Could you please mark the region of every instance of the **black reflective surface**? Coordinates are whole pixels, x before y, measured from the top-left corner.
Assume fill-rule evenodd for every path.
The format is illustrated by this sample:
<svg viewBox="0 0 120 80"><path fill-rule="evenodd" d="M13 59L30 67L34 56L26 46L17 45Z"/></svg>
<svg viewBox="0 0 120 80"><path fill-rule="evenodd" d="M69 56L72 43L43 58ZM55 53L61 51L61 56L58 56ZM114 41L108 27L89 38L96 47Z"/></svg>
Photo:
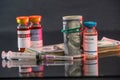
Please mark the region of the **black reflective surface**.
<svg viewBox="0 0 120 80"><path fill-rule="evenodd" d="M72 61L47 61L37 62L34 60L0 60L2 61L0 69L1 69L0 73L1 73L0 77L3 78L8 77L12 77L10 78L15 77L19 78L21 77L25 78L26 77L37 77L41 78L50 77L80 77L85 76L83 77L89 76L93 76L97 77L102 76L119 76L120 72L119 69L120 71L120 57L118 53L117 55L107 56L99 56L98 60L88 60L85 64L82 58L80 59L75 59ZM5 74L2 74L3 73Z"/></svg>
<svg viewBox="0 0 120 80"><path fill-rule="evenodd" d="M5 61L0 58L0 78L27 78L31 77L40 78L48 78L53 77L51 78L58 77L68 77L66 78L73 77L75 78L80 77L87 77L89 75L97 77L114 76L120 76L120 58L118 50L117 52L112 52L112 54L110 53L105 53L108 55L103 54L99 55L98 62L97 64L90 64L92 65L83 64L83 60L81 59L76 60L72 61L63 61L55 62L51 61L47 62L43 61L44 62L37 62L32 60L24 61ZM2 35L2 34L0 35L4 37L0 40L3 40L3 42L0 42L1 46L1 53L2 51L2 50L9 51L7 50L17 51L17 47L15 32L14 34L10 33L12 34L6 34ZM58 38L56 41L55 39L55 36L59 36L62 37L62 34L58 32L59 33L54 36L49 37L55 32L48 32L47 35L44 35L44 44L46 45L50 44L61 43L62 42L62 38ZM99 34L99 38L100 38L104 35L103 34L108 37L119 40L119 37L117 37L109 35L109 32L104 32ZM8 35L9 37L10 35L14 35L15 36L7 39ZM113 35L117 35L118 33L117 31L113 33ZM8 40L8 39L12 42L7 42ZM54 39L54 42L51 41L53 41ZM4 42L4 46L3 44Z"/></svg>
<svg viewBox="0 0 120 80"><path fill-rule="evenodd" d="M97 77L114 76L120 76L120 58L118 50L117 52L113 52L111 55L111 53L107 53L107 55L99 55L98 62L98 64L90 64L92 65L83 64L83 60L81 59L76 60L72 61L60 61L52 62L54 61L44 62L46 61L41 62L37 62L33 60L23 61L15 61L11 60L13 61L2 60L0 57L0 78L30 78L28 77L37 78L60 78L60 77L64 78L68 78L75 77L73 78L82 77L87 77L90 73L92 77L93 76ZM17 51L16 37L15 35L17 34L13 33L10 33L12 34L5 34L1 35L2 37L0 44L2 44L1 47L1 53L2 51L2 50L9 51L7 50ZM47 35L44 35L44 45L59 43L61 43L63 41L62 37L62 33L56 32L48 32L50 33L44 32ZM103 35L110 38L114 39L119 40L119 34L118 36L114 36L117 35L119 32L120 31L112 32L114 34L110 35L111 31L99 31L99 39L101 39ZM49 36L55 33L59 33L53 36ZM57 38L56 40L55 36L59 36L58 40ZM12 35L13 37L8 38L8 36L10 36Z"/></svg>

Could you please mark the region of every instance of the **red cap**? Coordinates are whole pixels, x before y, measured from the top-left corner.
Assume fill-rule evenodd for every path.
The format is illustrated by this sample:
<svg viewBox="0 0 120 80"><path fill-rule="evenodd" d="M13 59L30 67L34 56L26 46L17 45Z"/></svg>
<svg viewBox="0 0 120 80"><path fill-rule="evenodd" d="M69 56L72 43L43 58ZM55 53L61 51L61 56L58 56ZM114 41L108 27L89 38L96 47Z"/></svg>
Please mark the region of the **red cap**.
<svg viewBox="0 0 120 80"><path fill-rule="evenodd" d="M42 16L38 15L33 15L29 16L29 18L30 22L36 23L34 22L41 22Z"/></svg>

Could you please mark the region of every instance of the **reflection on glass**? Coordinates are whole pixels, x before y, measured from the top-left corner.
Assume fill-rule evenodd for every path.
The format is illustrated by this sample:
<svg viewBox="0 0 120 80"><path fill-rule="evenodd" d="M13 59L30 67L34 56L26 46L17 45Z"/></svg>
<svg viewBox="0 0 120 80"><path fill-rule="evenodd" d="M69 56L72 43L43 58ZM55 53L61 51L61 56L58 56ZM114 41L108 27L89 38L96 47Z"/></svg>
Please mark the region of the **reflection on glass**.
<svg viewBox="0 0 120 80"><path fill-rule="evenodd" d="M96 60L86 60L86 61L83 66L84 76L98 76L98 59L94 59Z"/></svg>
<svg viewBox="0 0 120 80"><path fill-rule="evenodd" d="M75 59L72 61L49 61L51 60L47 61L38 61L38 62L34 60L6 60L8 61L3 60L2 62L2 66L4 67L8 66L6 67L11 68L18 67L19 69L19 76L24 77L43 77L44 75L43 76L44 72L44 67L47 66L57 66L55 67L60 66L65 66L65 76L68 77L70 76L73 77L77 76L75 77L84 76L82 75L87 76L98 76L98 61L97 59L93 60L86 60L86 62L83 62L85 61L81 58L82 59Z"/></svg>
<svg viewBox="0 0 120 80"><path fill-rule="evenodd" d="M18 67L19 69L19 76L22 77L41 77L45 76L43 75L44 71L44 67L47 66L60 66L69 65L73 65L73 61L61 61L47 60L40 61L32 60L3 60L2 63L3 68L7 67L8 68L13 68Z"/></svg>
<svg viewBox="0 0 120 80"><path fill-rule="evenodd" d="M24 77L43 77L44 70L44 66L42 65L41 65L37 67L21 67L20 65L19 70L19 76Z"/></svg>
<svg viewBox="0 0 120 80"><path fill-rule="evenodd" d="M47 60L43 61L45 60L41 61L31 60L7 60L9 61L2 60L2 66L3 68L7 67L8 68L17 67L21 66L22 67L38 67L40 65L50 66L54 66L67 65L73 65L73 61L56 61L52 60L46 61Z"/></svg>
<svg viewBox="0 0 120 80"><path fill-rule="evenodd" d="M82 76L82 59L75 59L73 63L73 65L65 65L65 75L66 77L73 76L71 77L78 76Z"/></svg>
<svg viewBox="0 0 120 80"><path fill-rule="evenodd" d="M44 61L42 64L46 66L59 66L64 65L62 66L67 65L73 65L73 61L69 60L71 61Z"/></svg>
<svg viewBox="0 0 120 80"><path fill-rule="evenodd" d="M8 68L13 67L18 67L19 69L19 76L22 77L43 77L44 69L44 64L43 66L41 62L37 62L36 60L10 60L8 61L7 62L7 66Z"/></svg>
<svg viewBox="0 0 120 80"><path fill-rule="evenodd" d="M7 61L3 60L2 62L2 66L5 67L11 68L14 67L20 67L18 66L25 67L37 67L39 65L36 64L36 60L9 60Z"/></svg>

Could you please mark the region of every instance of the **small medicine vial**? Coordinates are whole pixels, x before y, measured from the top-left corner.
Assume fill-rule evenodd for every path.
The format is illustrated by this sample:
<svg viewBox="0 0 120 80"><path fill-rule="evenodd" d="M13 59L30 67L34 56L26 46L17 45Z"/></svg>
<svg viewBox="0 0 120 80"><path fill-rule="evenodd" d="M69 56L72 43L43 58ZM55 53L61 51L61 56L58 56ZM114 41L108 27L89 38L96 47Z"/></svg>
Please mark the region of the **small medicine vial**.
<svg viewBox="0 0 120 80"><path fill-rule="evenodd" d="M31 48L39 48L43 46L42 32L42 27L40 23L42 18L42 16L38 15L31 15L30 17L29 15L30 25L31 23L30 28L31 42Z"/></svg>
<svg viewBox="0 0 120 80"><path fill-rule="evenodd" d="M16 19L18 24L17 29L18 43L18 49L20 52L24 52L25 48L29 48L30 46L30 29L28 25L29 19L29 17L25 16L18 16Z"/></svg>
<svg viewBox="0 0 120 80"><path fill-rule="evenodd" d="M98 55L98 45L97 47L98 39L98 33L96 29L96 27L97 23L93 21L88 21L83 23L84 27L83 34L83 44L84 58L86 60L90 60L93 59L91 60L97 59Z"/></svg>

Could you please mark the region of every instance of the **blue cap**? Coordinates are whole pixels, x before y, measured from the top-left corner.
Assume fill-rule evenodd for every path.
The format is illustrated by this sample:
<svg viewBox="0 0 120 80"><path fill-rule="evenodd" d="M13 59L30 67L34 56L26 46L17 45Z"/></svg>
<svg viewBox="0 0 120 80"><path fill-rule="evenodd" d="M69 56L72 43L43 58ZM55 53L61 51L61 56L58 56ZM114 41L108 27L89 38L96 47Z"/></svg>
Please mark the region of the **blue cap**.
<svg viewBox="0 0 120 80"><path fill-rule="evenodd" d="M90 28L91 28L97 25L97 23L93 21L87 21L83 23L84 26Z"/></svg>

